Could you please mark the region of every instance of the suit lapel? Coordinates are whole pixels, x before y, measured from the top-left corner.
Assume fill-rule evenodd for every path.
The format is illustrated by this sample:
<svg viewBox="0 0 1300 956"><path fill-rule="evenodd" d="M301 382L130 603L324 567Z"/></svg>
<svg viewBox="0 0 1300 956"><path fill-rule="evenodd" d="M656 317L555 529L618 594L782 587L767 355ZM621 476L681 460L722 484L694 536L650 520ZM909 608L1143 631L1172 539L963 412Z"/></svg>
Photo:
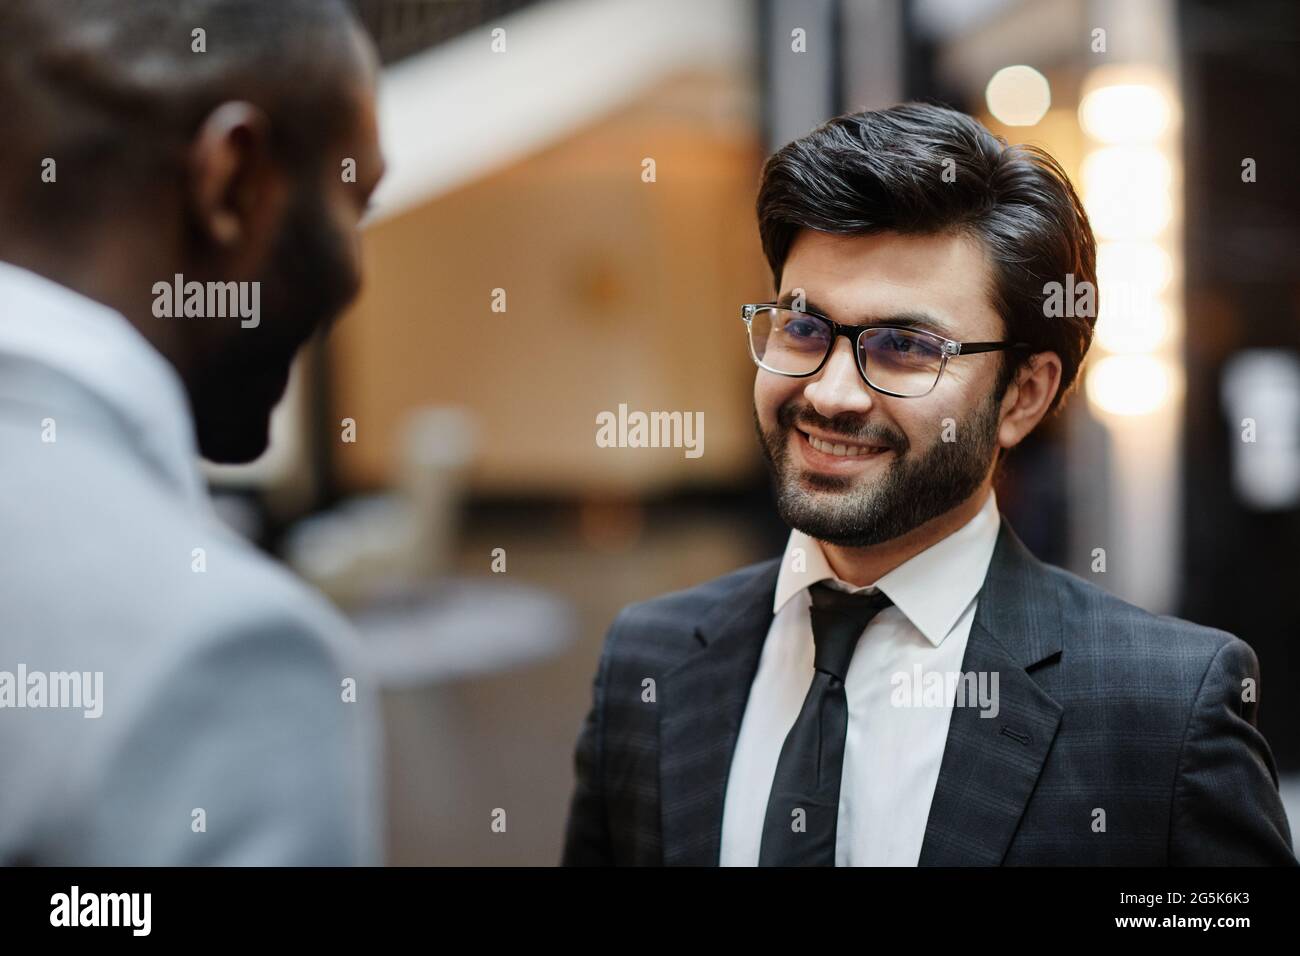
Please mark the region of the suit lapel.
<svg viewBox="0 0 1300 956"><path fill-rule="evenodd" d="M919 861L920 865L996 865L1002 862L1054 739L1063 709L1026 671L1061 651L1060 603L1055 582L1004 521L979 600L961 670L998 676L998 714L986 719L977 707L954 707ZM759 566L731 597L718 603L700 622L695 636L701 647L665 674L660 699L660 806L664 862L668 865L717 865L720 855L722 817L731 760L753 679L770 624L779 559Z"/></svg>
<svg viewBox="0 0 1300 956"><path fill-rule="evenodd" d="M695 636L702 646L665 674L660 691L660 791L662 838L665 865L717 865L720 858L722 815L731 760L752 683L770 625L779 559L761 564L734 594L720 602L701 620Z"/></svg>
<svg viewBox="0 0 1300 956"><path fill-rule="evenodd" d="M918 865L999 865L1004 858L1057 731L1063 708L1026 671L1061 651L1060 602L1055 581L1003 521L978 603L962 666L963 673L998 674L997 716L982 718L979 707L954 707Z"/></svg>

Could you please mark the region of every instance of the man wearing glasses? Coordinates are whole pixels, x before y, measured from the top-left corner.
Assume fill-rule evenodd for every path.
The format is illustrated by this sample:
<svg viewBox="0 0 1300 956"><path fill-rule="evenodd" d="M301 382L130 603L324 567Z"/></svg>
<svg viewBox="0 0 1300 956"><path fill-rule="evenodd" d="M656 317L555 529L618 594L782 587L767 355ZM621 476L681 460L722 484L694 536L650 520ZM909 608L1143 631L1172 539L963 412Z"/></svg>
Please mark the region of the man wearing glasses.
<svg viewBox="0 0 1300 956"><path fill-rule="evenodd" d="M577 782L566 837L564 863L793 866L1070 864L1117 865L1295 864L1271 751L1256 727L1258 663L1249 646L1229 634L1145 612L1033 557L1000 517L992 487L998 461L1056 408L1072 386L1093 334L1093 315L1049 316L1043 300L1048 283L1095 284L1095 242L1085 212L1061 167L1041 149L1007 146L970 117L938 106L910 104L838 118L778 151L766 164L757 204L760 232L779 298L740 310L756 372L754 398L759 440L776 477L778 513L793 529L784 555L694 588L626 608L609 630L576 754Z"/></svg>

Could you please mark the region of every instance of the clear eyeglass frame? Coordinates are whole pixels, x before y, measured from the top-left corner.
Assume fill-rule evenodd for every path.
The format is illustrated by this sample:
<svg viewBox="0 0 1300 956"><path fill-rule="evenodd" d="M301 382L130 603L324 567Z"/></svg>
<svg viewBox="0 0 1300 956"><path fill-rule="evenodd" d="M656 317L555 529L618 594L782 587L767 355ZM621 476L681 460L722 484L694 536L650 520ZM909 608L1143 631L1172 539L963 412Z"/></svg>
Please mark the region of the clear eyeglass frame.
<svg viewBox="0 0 1300 956"><path fill-rule="evenodd" d="M749 303L741 306L741 318L746 327L751 357L757 366L771 373L794 378L812 377L822 371L833 351L836 339L841 336L849 340L860 376L866 385L879 393L900 398L918 398L930 394L941 379L949 359L956 356L1008 350L1033 349L1031 343L1006 341L994 342L959 342L924 329L885 324L869 325L848 325L836 322L828 317L816 312L792 309L771 303ZM933 342L941 356L940 365L933 381L924 392L901 393L884 388L871 381L866 370L863 352L859 347L860 336L872 330L894 330L922 337ZM825 353L814 368L806 372L787 372L769 366L760 359L754 344L752 322L759 310L769 310L796 314L817 319L827 324L831 331Z"/></svg>

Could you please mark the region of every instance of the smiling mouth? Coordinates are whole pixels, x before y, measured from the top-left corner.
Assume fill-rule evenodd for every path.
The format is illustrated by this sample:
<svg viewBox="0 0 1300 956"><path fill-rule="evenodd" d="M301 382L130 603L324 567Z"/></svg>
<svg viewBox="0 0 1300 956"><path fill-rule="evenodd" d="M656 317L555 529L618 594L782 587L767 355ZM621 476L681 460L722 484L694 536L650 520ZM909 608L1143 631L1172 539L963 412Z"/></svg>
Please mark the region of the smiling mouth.
<svg viewBox="0 0 1300 956"><path fill-rule="evenodd" d="M841 440L824 439L798 429L811 447L822 453L836 457L847 458L863 458L888 451L887 447L857 444Z"/></svg>

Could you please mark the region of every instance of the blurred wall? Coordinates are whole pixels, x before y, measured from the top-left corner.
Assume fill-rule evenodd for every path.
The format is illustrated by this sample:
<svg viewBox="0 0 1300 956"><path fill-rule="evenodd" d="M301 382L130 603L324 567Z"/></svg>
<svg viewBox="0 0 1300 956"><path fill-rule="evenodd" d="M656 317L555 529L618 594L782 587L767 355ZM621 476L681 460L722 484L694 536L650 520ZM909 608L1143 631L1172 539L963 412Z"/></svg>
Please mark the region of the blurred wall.
<svg viewBox="0 0 1300 956"><path fill-rule="evenodd" d="M332 362L337 386L336 416L357 419L359 440L337 462L344 487L374 486L389 479L398 428L405 410L424 403L455 403L470 409L484 436L473 484L477 492L513 494L636 493L672 486L724 482L749 473L753 463L752 374L738 305L770 296L770 281L758 243L753 204L762 152L754 127L751 85L747 76L700 72L673 76L589 127L532 156L372 227L365 237L367 286L354 312L333 334ZM621 402L631 410L704 412L704 455L688 461L680 449L643 449L640 454L612 454L595 444L597 414L617 411ZM505 313L493 312L493 289L505 290ZM654 182L643 181L645 159L654 160Z"/></svg>

